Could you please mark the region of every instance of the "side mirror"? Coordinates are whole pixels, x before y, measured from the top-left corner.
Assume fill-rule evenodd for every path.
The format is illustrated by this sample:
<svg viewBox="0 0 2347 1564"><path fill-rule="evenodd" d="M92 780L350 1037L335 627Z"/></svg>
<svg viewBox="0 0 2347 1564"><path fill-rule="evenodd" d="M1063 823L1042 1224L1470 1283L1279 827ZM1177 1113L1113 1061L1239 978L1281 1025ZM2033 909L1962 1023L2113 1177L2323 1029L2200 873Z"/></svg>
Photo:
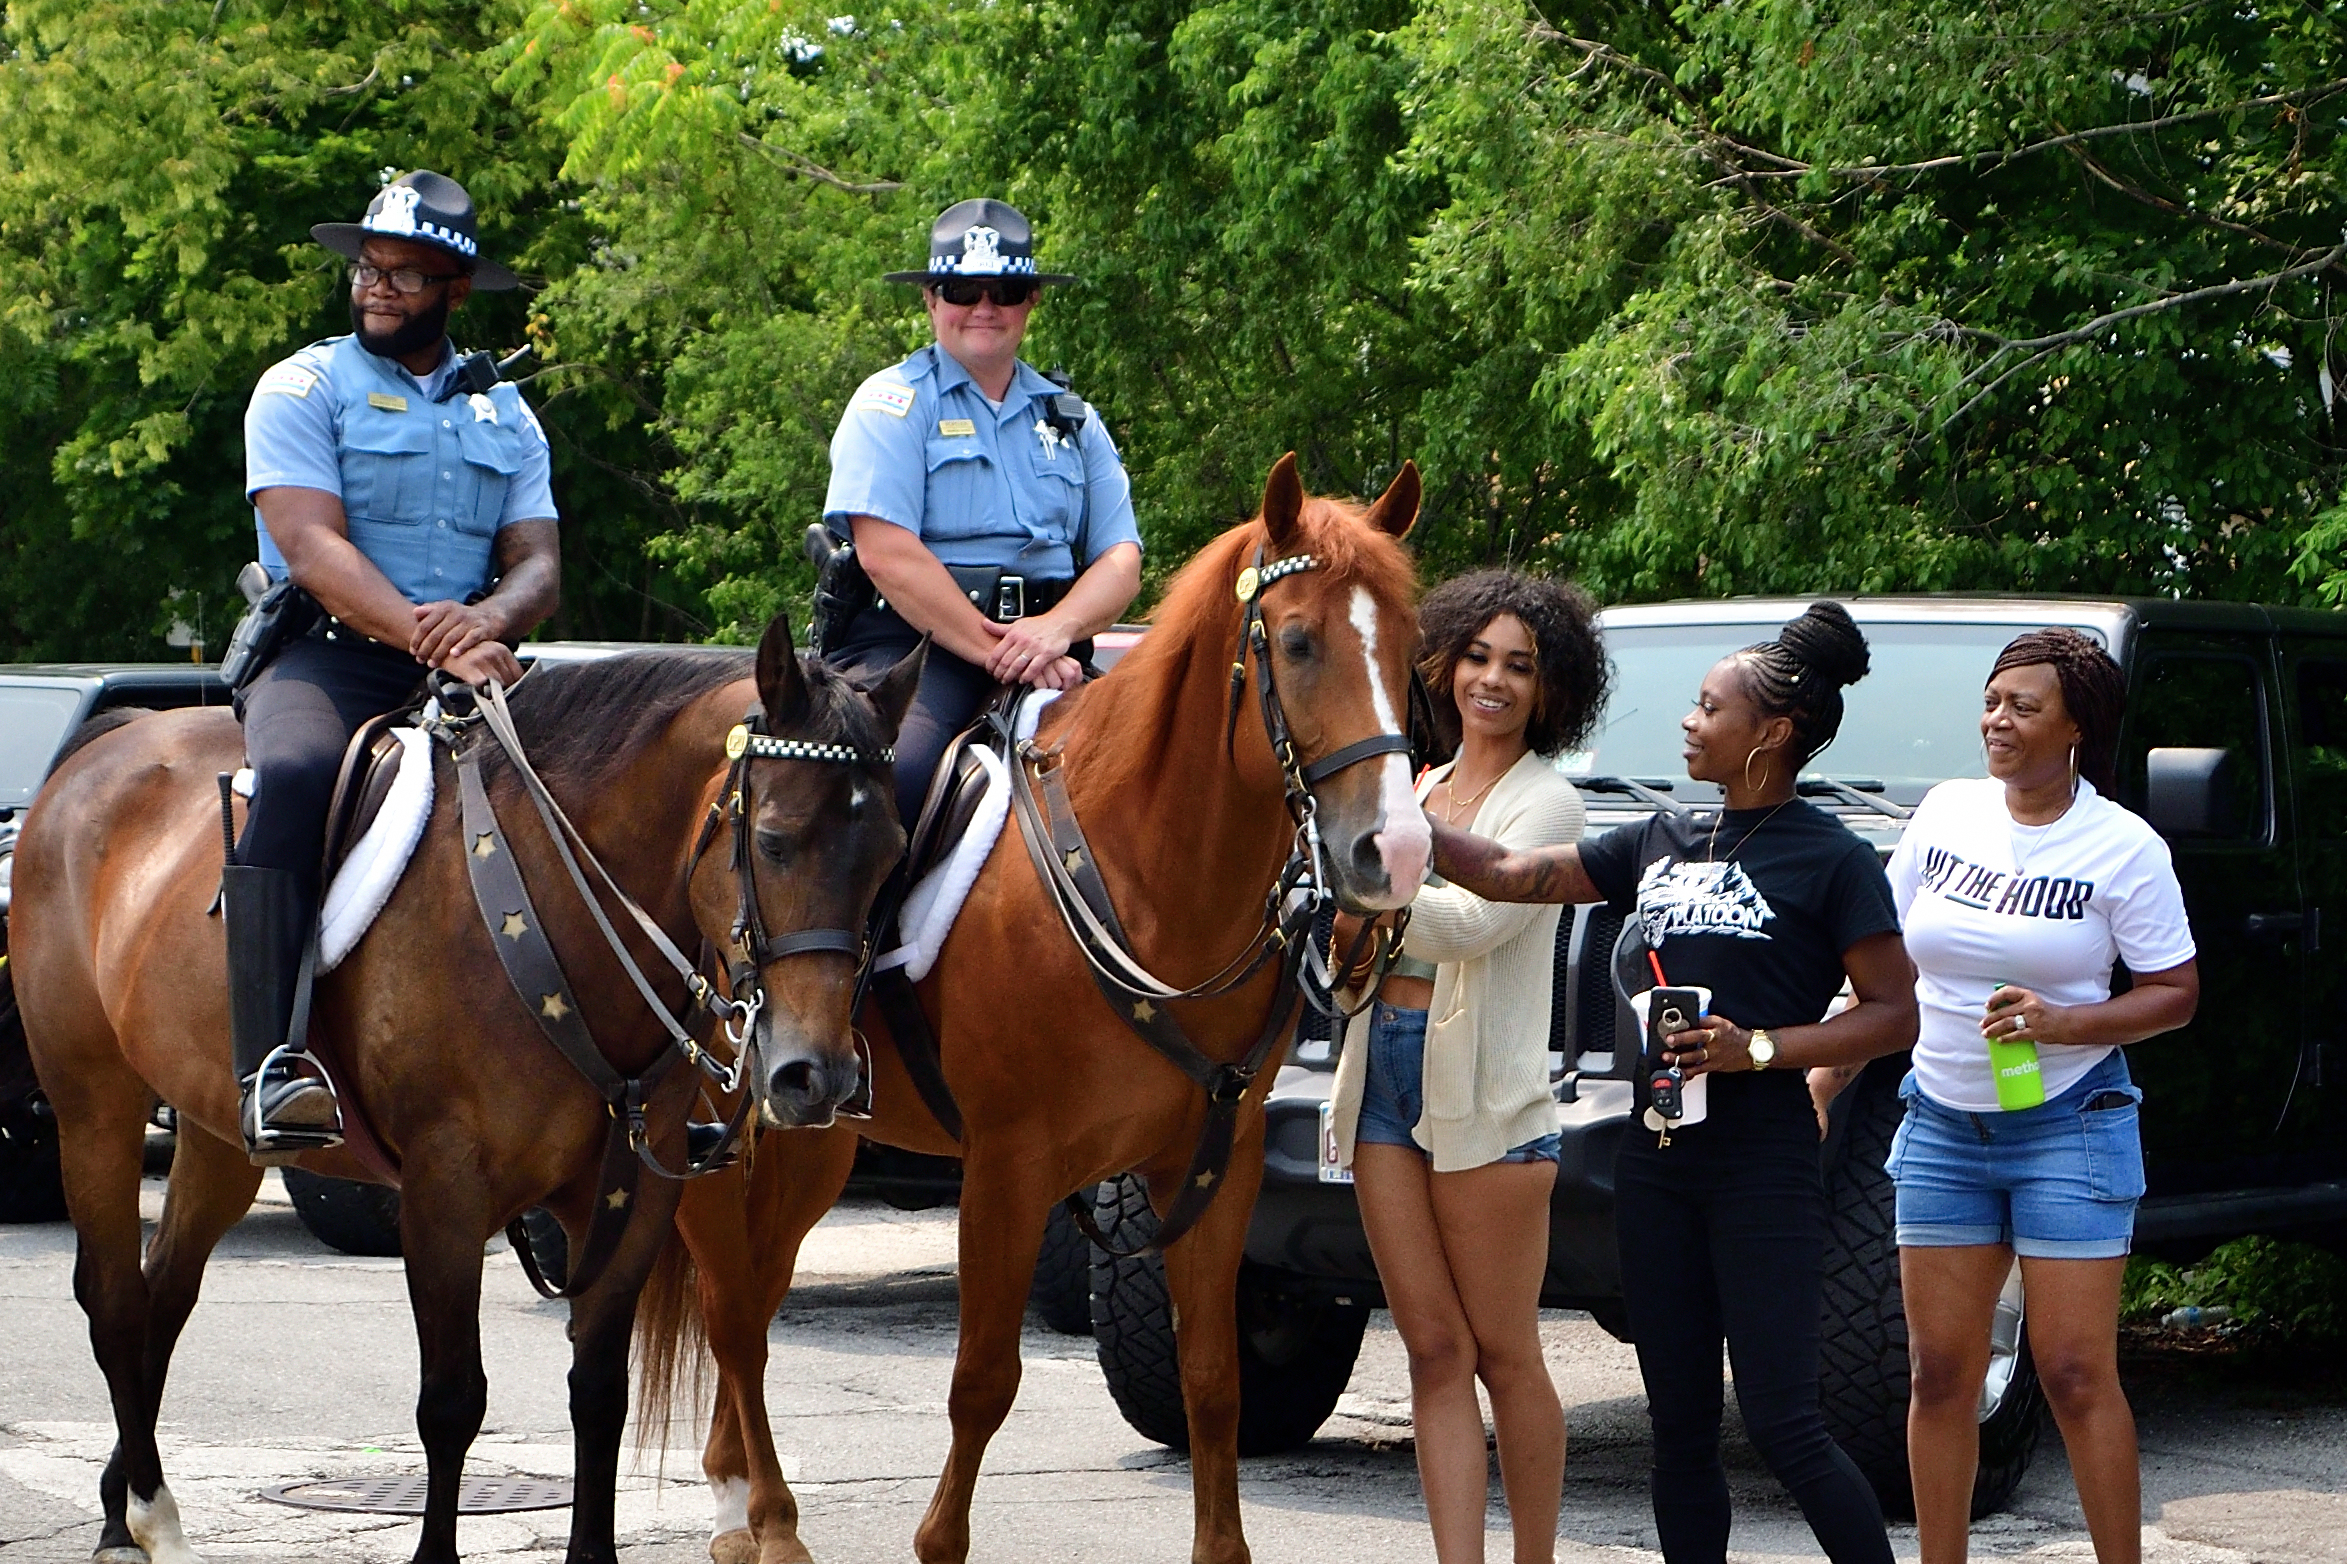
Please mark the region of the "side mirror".
<svg viewBox="0 0 2347 1564"><path fill-rule="evenodd" d="M2225 837L2236 834L2230 805L2232 799L2231 754L2224 748L2151 748L2146 759L2146 819L2166 838Z"/></svg>

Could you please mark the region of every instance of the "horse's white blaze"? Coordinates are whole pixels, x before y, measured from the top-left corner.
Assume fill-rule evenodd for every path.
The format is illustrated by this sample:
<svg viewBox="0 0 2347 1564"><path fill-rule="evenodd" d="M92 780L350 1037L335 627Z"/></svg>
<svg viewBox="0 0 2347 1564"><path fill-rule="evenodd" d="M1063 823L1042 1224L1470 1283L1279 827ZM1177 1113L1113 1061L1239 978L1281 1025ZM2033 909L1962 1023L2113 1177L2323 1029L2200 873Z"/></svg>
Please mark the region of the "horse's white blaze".
<svg viewBox="0 0 2347 1564"><path fill-rule="evenodd" d="M745 1477L712 1478L711 1485L715 1506L713 1536L721 1536L732 1531L746 1531L749 1526L748 1506L751 1488Z"/></svg>
<svg viewBox="0 0 2347 1564"><path fill-rule="evenodd" d="M1408 903L1422 884L1431 856L1432 834L1412 789L1407 756L1391 753L1380 759L1380 827L1374 838L1388 876L1389 894L1377 904L1395 907ZM1351 593L1349 620L1361 639L1373 709L1382 734L1403 733L1377 663L1377 607L1368 589L1356 586Z"/></svg>
<svg viewBox="0 0 2347 1564"><path fill-rule="evenodd" d="M129 1494L125 1519L133 1538L147 1554L151 1564L203 1564L202 1559L186 1541L176 1503L166 1484L159 1484L153 1499L144 1502L134 1493Z"/></svg>

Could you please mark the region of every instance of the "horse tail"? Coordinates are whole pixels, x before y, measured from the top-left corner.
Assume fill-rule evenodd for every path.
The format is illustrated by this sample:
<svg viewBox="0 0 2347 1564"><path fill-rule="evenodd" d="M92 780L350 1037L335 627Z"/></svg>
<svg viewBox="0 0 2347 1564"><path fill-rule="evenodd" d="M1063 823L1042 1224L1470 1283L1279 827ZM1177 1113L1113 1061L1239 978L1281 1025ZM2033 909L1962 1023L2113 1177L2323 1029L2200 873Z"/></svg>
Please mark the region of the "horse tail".
<svg viewBox="0 0 2347 1564"><path fill-rule="evenodd" d="M83 722L68 738L58 751L50 767L51 772L61 768L70 757L96 739L139 718L155 714L151 708L117 707L98 714Z"/></svg>
<svg viewBox="0 0 2347 1564"><path fill-rule="evenodd" d="M639 1406L638 1447L662 1452L662 1466L680 1389L685 1392L689 1417L703 1401L710 1358L699 1294L697 1267L679 1232L672 1229L640 1292L635 1327Z"/></svg>

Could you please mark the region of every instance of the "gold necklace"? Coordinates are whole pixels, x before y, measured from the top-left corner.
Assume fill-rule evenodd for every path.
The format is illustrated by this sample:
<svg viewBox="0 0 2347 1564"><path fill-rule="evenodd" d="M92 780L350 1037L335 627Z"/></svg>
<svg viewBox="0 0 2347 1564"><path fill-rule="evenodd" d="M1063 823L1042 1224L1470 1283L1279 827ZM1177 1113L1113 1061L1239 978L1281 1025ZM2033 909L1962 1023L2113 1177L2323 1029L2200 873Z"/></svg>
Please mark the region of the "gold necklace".
<svg viewBox="0 0 2347 1564"><path fill-rule="evenodd" d="M1795 799L1789 798L1782 801L1742 834L1731 847L1729 856L1731 861L1742 846L1780 811ZM1711 828L1707 850L1707 862L1717 862L1716 847L1718 830L1726 812L1723 789L1723 799L1720 811L1716 814Z"/></svg>
<svg viewBox="0 0 2347 1564"><path fill-rule="evenodd" d="M1454 765L1451 775L1445 778L1443 785L1449 801L1445 812L1445 824L1455 825L1460 810L1474 804L1490 791L1512 766L1504 768L1473 794L1463 800L1456 797L1455 784L1456 769Z"/></svg>

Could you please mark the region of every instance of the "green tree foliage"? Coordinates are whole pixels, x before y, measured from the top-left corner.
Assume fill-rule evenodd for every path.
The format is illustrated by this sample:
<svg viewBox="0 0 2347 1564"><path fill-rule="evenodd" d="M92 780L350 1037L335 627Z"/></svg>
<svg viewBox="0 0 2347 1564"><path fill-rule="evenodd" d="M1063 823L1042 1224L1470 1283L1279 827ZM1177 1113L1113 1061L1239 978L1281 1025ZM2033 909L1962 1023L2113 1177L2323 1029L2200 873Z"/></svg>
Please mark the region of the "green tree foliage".
<svg viewBox="0 0 2347 1564"><path fill-rule="evenodd" d="M474 185L499 245L546 279L528 324L550 363L536 383L563 474L571 633L741 635L808 587L796 536L819 512L832 425L857 381L927 339L915 296L877 277L918 260L930 216L951 198L992 192L1037 218L1046 262L1085 278L1037 311L1029 358L1068 366L1127 451L1155 574L1251 506L1270 460L1294 447L1315 488L1368 494L1413 456L1430 480L1419 548L1434 573L1501 559L1579 573L1604 596L1963 587L2347 598L2347 517L2332 410L2347 0L2274 8L2044 0L1525 4L1522 0L907 0L849 17L800 0L527 0L74 5L11 4L0 92L0 606L19 649L126 650L154 632L169 587L218 584L241 556L235 416L261 364L340 321L333 285L303 230L350 205L383 167L432 163ZM519 341L520 305L474 334Z"/></svg>
<svg viewBox="0 0 2347 1564"><path fill-rule="evenodd" d="M553 177L561 149L489 89L489 51L520 13L450 1L20 0L7 7L0 69L0 647L18 656L154 656L172 618L202 619L215 653L234 617L232 578L252 552L251 512L242 499L241 413L260 370L305 342L349 329L336 260L308 240L310 223L353 218L389 169L435 166L465 181L483 210L484 244L529 271L573 269L586 239ZM632 599L657 509L609 501L625 491L581 461L559 417L552 423L566 508L571 620L589 633L638 634ZM510 348L525 336L525 295L478 295L456 319L467 340ZM628 593L604 586L597 561L614 553L630 561Z"/></svg>

